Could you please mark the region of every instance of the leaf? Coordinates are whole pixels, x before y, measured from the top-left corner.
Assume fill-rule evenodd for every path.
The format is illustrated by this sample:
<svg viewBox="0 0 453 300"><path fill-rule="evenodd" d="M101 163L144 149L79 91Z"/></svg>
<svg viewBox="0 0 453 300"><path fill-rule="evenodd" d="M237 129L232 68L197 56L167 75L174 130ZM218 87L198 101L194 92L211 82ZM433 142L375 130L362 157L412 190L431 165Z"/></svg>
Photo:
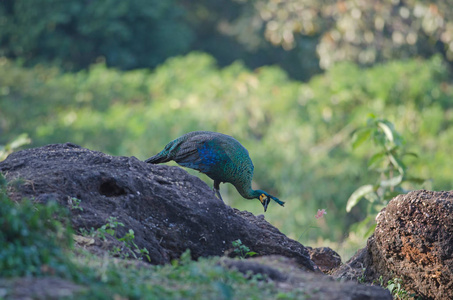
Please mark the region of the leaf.
<svg viewBox="0 0 453 300"><path fill-rule="evenodd" d="M411 152L407 152L402 155L403 156L412 156L416 158L418 158L419 157L417 153Z"/></svg>
<svg viewBox="0 0 453 300"><path fill-rule="evenodd" d="M348 200L346 207L346 211L349 212L366 194L374 192L374 186L372 185L365 185L360 187L352 193Z"/></svg>
<svg viewBox="0 0 453 300"><path fill-rule="evenodd" d="M375 154L369 159L368 164L368 168L370 169L374 168L374 166L378 164L384 158L385 154L385 152L383 151Z"/></svg>
<svg viewBox="0 0 453 300"><path fill-rule="evenodd" d="M371 225L369 229L365 232L364 237L365 238L367 238L374 232L377 225L376 223L372 225Z"/></svg>
<svg viewBox="0 0 453 300"><path fill-rule="evenodd" d="M395 287L395 284L393 283L392 283L388 285L387 288L390 292L394 292L393 291Z"/></svg>
<svg viewBox="0 0 453 300"><path fill-rule="evenodd" d="M392 129L387 122L383 121L378 121L377 123L378 127L379 127L382 129L386 136L389 141L394 142L394 138L393 129Z"/></svg>
<svg viewBox="0 0 453 300"><path fill-rule="evenodd" d="M353 136L352 147L354 149L355 149L365 142L370 137L372 130L371 128L364 128L366 129L361 129L355 132Z"/></svg>
<svg viewBox="0 0 453 300"><path fill-rule="evenodd" d="M402 182L403 178L403 175L399 175L386 180L382 180L380 183L380 186L385 187L394 187L398 185Z"/></svg>
<svg viewBox="0 0 453 300"><path fill-rule="evenodd" d="M380 200L380 199L376 193L372 192L373 193L368 193L364 195L364 198L370 202L373 203L379 202Z"/></svg>
<svg viewBox="0 0 453 300"><path fill-rule="evenodd" d="M403 175L405 172L406 168L403 162L392 153L388 153L389 158L392 164L398 169L399 173Z"/></svg>
<svg viewBox="0 0 453 300"><path fill-rule="evenodd" d="M426 180L425 178L415 177L407 177L403 180L406 182L409 182L419 184L423 184Z"/></svg>

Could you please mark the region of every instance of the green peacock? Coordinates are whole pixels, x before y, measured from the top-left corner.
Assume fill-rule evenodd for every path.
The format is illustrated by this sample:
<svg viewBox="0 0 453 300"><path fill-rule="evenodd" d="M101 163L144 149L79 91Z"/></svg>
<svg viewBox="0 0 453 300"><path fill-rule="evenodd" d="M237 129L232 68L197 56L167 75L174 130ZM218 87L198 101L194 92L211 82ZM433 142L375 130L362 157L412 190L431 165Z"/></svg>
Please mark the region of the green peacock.
<svg viewBox="0 0 453 300"><path fill-rule="evenodd" d="M216 195L223 201L219 189L220 183L231 183L237 190L241 196L247 199L258 199L266 210L271 199L278 203L279 205L284 206L284 202L262 190L252 190L251 185L254 168L252 161L246 148L241 145L237 140L230 136L220 133L205 131L190 132L168 143L162 151L144 162L153 164L164 163L172 160L182 166L200 171L214 180L214 190Z"/></svg>

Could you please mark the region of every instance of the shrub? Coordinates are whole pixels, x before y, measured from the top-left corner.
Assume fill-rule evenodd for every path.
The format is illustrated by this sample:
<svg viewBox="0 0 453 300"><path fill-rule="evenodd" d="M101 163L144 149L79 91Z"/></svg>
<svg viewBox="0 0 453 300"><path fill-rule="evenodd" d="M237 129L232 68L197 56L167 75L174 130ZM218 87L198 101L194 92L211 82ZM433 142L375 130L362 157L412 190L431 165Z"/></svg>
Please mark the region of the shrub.
<svg viewBox="0 0 453 300"><path fill-rule="evenodd" d="M26 199L17 204L8 197L6 181L3 175L0 172L0 226L2 230L0 232L0 273L2 277L27 276L58 275L65 277L71 277L75 274L73 266L67 255L66 250L72 247L72 232L69 227L59 220L59 216L65 215L65 213L54 201L47 204L38 204Z"/></svg>

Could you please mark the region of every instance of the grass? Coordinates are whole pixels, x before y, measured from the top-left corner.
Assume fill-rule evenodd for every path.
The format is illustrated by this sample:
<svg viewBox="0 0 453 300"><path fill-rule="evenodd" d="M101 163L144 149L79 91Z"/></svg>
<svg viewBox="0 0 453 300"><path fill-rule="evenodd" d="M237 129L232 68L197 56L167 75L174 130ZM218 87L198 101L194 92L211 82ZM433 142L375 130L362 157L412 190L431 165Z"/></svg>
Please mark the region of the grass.
<svg viewBox="0 0 453 300"><path fill-rule="evenodd" d="M77 260L81 266L90 265L90 270L93 281L89 284L89 288L77 296L78 299L100 299L120 297L132 299L292 299L298 295L302 295L302 291L294 291L287 293L278 290L273 283L262 280L258 276L247 279L238 271L226 269L218 264L220 257L202 258L197 261L191 261L190 252L186 251L179 260L165 266L137 265L128 260L114 259L106 256L102 259L86 253L79 256Z"/></svg>
<svg viewBox="0 0 453 300"><path fill-rule="evenodd" d="M60 221L67 216L67 212L61 209L56 203L52 202L45 204L37 204L25 199L19 204L9 199L6 191L7 187L5 179L0 172L0 228L3 228L0 232L0 277L29 276L37 276L56 275L71 278L77 278L77 273L67 254L72 245L72 229Z"/></svg>

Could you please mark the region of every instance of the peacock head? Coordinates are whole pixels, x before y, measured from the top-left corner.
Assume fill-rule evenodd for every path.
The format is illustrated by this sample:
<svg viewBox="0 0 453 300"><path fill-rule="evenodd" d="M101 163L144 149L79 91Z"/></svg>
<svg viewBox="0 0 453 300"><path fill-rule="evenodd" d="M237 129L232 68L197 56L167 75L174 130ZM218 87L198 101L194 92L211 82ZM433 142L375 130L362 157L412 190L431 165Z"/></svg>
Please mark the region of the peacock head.
<svg viewBox="0 0 453 300"><path fill-rule="evenodd" d="M264 208L264 212L266 212L268 206L271 200L271 199L278 203L279 205L284 206L284 202L262 190L258 190L258 197L257 197L263 206Z"/></svg>

